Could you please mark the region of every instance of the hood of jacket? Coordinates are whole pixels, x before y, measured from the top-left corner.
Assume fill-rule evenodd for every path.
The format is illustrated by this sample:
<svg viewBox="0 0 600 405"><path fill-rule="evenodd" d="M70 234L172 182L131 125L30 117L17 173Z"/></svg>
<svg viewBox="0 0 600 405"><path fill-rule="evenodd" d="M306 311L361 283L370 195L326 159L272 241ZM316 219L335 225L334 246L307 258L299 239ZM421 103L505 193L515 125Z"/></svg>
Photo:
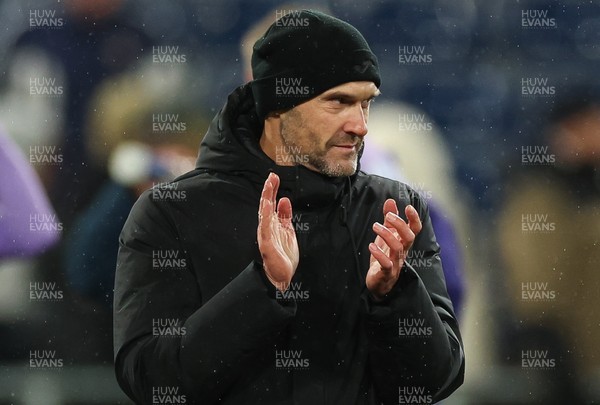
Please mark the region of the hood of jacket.
<svg viewBox="0 0 600 405"><path fill-rule="evenodd" d="M201 143L195 169L207 172L218 172L246 178L261 188L270 172L277 173L281 180L279 195L290 197L294 206L300 208L315 208L319 206L328 205L339 198L345 188L353 183L358 169L354 175L346 177L330 177L311 170L301 165L289 166L279 166L263 152L259 145L259 141L263 128L263 123L258 120L250 87L247 83L239 87L230 94L225 105L215 117Z"/></svg>

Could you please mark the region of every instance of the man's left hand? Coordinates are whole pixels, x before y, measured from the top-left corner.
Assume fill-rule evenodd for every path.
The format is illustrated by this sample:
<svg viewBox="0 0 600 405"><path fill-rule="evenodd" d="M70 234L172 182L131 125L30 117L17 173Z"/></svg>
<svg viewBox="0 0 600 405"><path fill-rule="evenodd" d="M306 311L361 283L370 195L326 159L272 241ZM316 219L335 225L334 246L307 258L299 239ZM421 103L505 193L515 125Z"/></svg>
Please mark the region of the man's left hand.
<svg viewBox="0 0 600 405"><path fill-rule="evenodd" d="M371 253L369 270L366 277L366 285L369 290L377 299L381 299L390 292L398 279L407 254L413 243L416 236L423 228L418 214L413 206L408 205L405 210L408 223L398 216L398 209L396 203L392 198L385 201L383 209L384 219L383 225L377 222L373 225L373 229L377 236L374 242L369 244L369 249Z"/></svg>

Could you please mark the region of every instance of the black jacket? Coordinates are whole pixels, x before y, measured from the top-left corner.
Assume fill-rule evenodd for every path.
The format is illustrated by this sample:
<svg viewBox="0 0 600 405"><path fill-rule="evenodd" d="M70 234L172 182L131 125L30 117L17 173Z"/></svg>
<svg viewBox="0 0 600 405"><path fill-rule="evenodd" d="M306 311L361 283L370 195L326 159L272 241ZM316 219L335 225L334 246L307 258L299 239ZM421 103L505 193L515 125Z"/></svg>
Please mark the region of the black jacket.
<svg viewBox="0 0 600 405"><path fill-rule="evenodd" d="M249 88L243 85L231 94L224 109L216 116L202 143L196 169L167 185L158 185L143 194L133 208L121 234L116 277L114 311L114 337L117 380L125 392L138 403L148 404L168 401L203 404L259 404L330 405L425 403L445 398L463 382L464 357L459 330L446 289L437 245L424 201L405 184L360 172L348 178L329 178L300 166L284 167L275 165L257 146L262 124L257 121ZM424 225L413 246L422 268L405 265L395 288L381 303L373 301L364 285L369 262L368 244L375 239L371 224L383 220L382 207L387 197L396 199L402 216L407 203L416 207ZM257 216L260 193L270 170L281 176L279 195L291 198L301 259L290 288L284 295L273 288L264 275L256 240Z"/></svg>

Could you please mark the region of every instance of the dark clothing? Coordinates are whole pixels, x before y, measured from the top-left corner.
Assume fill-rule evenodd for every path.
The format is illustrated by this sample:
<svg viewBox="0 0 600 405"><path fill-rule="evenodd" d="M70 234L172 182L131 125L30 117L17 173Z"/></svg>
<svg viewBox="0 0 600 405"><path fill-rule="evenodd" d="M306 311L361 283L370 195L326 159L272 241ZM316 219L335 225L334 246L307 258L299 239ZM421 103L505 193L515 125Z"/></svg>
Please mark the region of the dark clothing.
<svg viewBox="0 0 600 405"><path fill-rule="evenodd" d="M123 185L107 180L86 210L76 218L67 237L64 247L64 260L67 279L72 290L105 306L109 314L112 309L114 280L114 264L117 258L117 238L135 201L136 195Z"/></svg>
<svg viewBox="0 0 600 405"><path fill-rule="evenodd" d="M397 182L359 172L349 178L331 178L299 166L279 167L259 149L258 138L262 129L254 111L254 104L247 85L232 92L224 109L216 117L202 143L196 169L168 185L145 192L136 203L121 233L116 279L114 313L116 373L121 387L139 403L151 403L157 387L172 387L171 393L184 394L188 403L209 404L291 404L298 405L399 404L399 395L421 394L421 403L445 398L463 382L464 358L458 327L446 289L437 245L425 204L418 195ZM372 224L383 219L382 208L387 197L396 199L402 216L407 203L416 207L424 226L412 248L423 252L432 265L415 269L406 264L395 287L382 302L375 302L366 290L365 279L369 266L368 244L375 239ZM260 192L270 170L278 174L281 180L278 197L288 196L291 200L301 259L289 290L283 295L268 282L262 269L256 238ZM158 269L153 259L165 251L186 261L179 268ZM166 336L152 326L171 319L172 335Z"/></svg>

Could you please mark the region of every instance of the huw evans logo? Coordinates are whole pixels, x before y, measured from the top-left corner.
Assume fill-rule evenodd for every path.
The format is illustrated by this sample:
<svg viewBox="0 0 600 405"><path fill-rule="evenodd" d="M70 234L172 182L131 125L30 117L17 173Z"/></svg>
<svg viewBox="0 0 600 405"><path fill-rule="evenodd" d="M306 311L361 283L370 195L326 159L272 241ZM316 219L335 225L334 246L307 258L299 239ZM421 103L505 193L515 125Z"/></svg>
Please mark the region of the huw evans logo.
<svg viewBox="0 0 600 405"><path fill-rule="evenodd" d="M432 122L426 121L425 114L407 113L399 114L399 127L398 127L400 131L430 131L434 128Z"/></svg>
<svg viewBox="0 0 600 405"><path fill-rule="evenodd" d="M29 12L29 27L32 29L39 29L43 28L50 29L56 29L64 27L64 21L62 17L57 17L56 10L42 9L30 9Z"/></svg>
<svg viewBox="0 0 600 405"><path fill-rule="evenodd" d="M430 256L426 256L426 252L424 250L420 250L410 249L405 257L405 262L407 260L412 267L421 269L431 267L434 263L434 257Z"/></svg>
<svg viewBox="0 0 600 405"><path fill-rule="evenodd" d="M172 46L153 46L152 51L152 59L153 63L162 64L174 64L176 63L181 64L187 62L187 56L181 50L179 46Z"/></svg>
<svg viewBox="0 0 600 405"><path fill-rule="evenodd" d="M180 250L171 250L168 249L164 250L152 250L152 265L153 269L163 270L174 269L185 269L187 264L185 257L180 256Z"/></svg>
<svg viewBox="0 0 600 405"><path fill-rule="evenodd" d="M553 29L557 28L556 19L548 17L548 10L527 9L529 10L521 10L521 24L522 28L528 29L532 28L549 29Z"/></svg>
<svg viewBox="0 0 600 405"><path fill-rule="evenodd" d="M521 286L521 299L529 301L553 301L556 297L556 293L554 290L550 290L548 286L548 282L523 282Z"/></svg>
<svg viewBox="0 0 600 405"><path fill-rule="evenodd" d="M531 145L529 146L521 146L521 161L522 165L553 165L556 160L555 154L549 153L549 146Z"/></svg>
<svg viewBox="0 0 600 405"><path fill-rule="evenodd" d="M186 327L180 325L179 319L173 318L154 318L152 321L152 326L153 336L166 337L178 337L185 336L187 332Z"/></svg>
<svg viewBox="0 0 600 405"><path fill-rule="evenodd" d="M152 388L152 404L187 404L187 399L185 394L179 394L180 387L172 386L157 386Z"/></svg>
<svg viewBox="0 0 600 405"><path fill-rule="evenodd" d="M152 199L156 201L185 201L187 197L186 190L178 190L179 183L158 183L154 184L151 190L152 195Z"/></svg>
<svg viewBox="0 0 600 405"><path fill-rule="evenodd" d="M165 133L170 132L184 132L187 130L187 126L185 122L179 120L179 114L170 114L152 114L152 131Z"/></svg>
<svg viewBox="0 0 600 405"><path fill-rule="evenodd" d="M556 360L550 357L549 359L548 350L524 350L521 354L521 364L522 368L531 369L537 369L542 370L547 369L551 369L555 368L556 364Z"/></svg>
<svg viewBox="0 0 600 405"><path fill-rule="evenodd" d="M64 158L60 148L54 145L36 145L34 146L30 146L29 155L29 160L31 164L36 165L59 165L63 163Z"/></svg>
<svg viewBox="0 0 600 405"><path fill-rule="evenodd" d="M431 64L433 60L432 55L426 52L425 46L401 45L399 48L399 63L405 65L422 65Z"/></svg>
<svg viewBox="0 0 600 405"><path fill-rule="evenodd" d="M59 289L56 282L30 282L29 295L30 301L59 301L63 300L64 296L63 291Z"/></svg>
<svg viewBox="0 0 600 405"><path fill-rule="evenodd" d="M296 233L305 233L310 231L310 223L307 221L302 219L303 215L304 214L293 213L292 216L292 222Z"/></svg>
<svg viewBox="0 0 600 405"><path fill-rule="evenodd" d="M29 357L29 365L30 369L61 369L64 365L63 359L57 357L55 350L31 350Z"/></svg>
<svg viewBox="0 0 600 405"><path fill-rule="evenodd" d="M276 10L276 17L275 26L280 27L309 27L309 19L306 17L301 17L301 10Z"/></svg>
<svg viewBox="0 0 600 405"><path fill-rule="evenodd" d="M310 365L310 362L308 358L302 358L302 350L275 350L275 367L278 369L287 369L285 370L293 369L297 370L308 369Z"/></svg>
<svg viewBox="0 0 600 405"><path fill-rule="evenodd" d="M29 94L33 96L58 97L63 95L64 89L62 85L60 85L54 77L47 77L44 76L40 77L29 77Z"/></svg>
<svg viewBox="0 0 600 405"><path fill-rule="evenodd" d="M521 95L524 97L547 97L554 96L556 92L555 86L549 84L548 78L534 77L529 78L521 78Z"/></svg>
<svg viewBox="0 0 600 405"><path fill-rule="evenodd" d="M416 405L433 404L433 399L432 395L428 394L424 387L413 387L410 386L406 387L399 387L398 393L399 397L398 400L398 404L412 404Z"/></svg>
<svg viewBox="0 0 600 405"><path fill-rule="evenodd" d="M428 200L432 199L432 190L428 189L425 183L421 182L404 183L411 189L406 188L402 188L399 193L400 199L409 199L413 198L415 192L417 194L422 198Z"/></svg>
<svg viewBox="0 0 600 405"><path fill-rule="evenodd" d="M303 79L299 77L284 77L280 78L275 78L275 95L278 97L284 97L288 96L292 97L301 96L308 96L311 94L311 90L309 86L303 84Z"/></svg>
<svg viewBox="0 0 600 405"><path fill-rule="evenodd" d="M302 282L292 282L288 284L281 283L277 286L276 295L276 299L281 300L290 300L305 301L310 298L310 291L302 289Z"/></svg>
<svg viewBox="0 0 600 405"><path fill-rule="evenodd" d="M552 232L556 230L556 226L555 222L549 221L549 214L531 213L522 214L521 229L523 233L528 232L535 233L533 232L545 233Z"/></svg>
<svg viewBox="0 0 600 405"><path fill-rule="evenodd" d="M427 325L424 318L399 318L398 322L399 328L398 336L405 337L428 337L432 335L432 327Z"/></svg>
<svg viewBox="0 0 600 405"><path fill-rule="evenodd" d="M301 146L288 146L285 145L281 146L276 146L276 154L275 156L277 165L302 164L308 163L309 158L308 154L303 154Z"/></svg>
<svg viewBox="0 0 600 405"><path fill-rule="evenodd" d="M30 214L30 218L29 229L32 232L59 232L63 231L63 225L60 221L59 223L56 214L37 213L33 214Z"/></svg>

